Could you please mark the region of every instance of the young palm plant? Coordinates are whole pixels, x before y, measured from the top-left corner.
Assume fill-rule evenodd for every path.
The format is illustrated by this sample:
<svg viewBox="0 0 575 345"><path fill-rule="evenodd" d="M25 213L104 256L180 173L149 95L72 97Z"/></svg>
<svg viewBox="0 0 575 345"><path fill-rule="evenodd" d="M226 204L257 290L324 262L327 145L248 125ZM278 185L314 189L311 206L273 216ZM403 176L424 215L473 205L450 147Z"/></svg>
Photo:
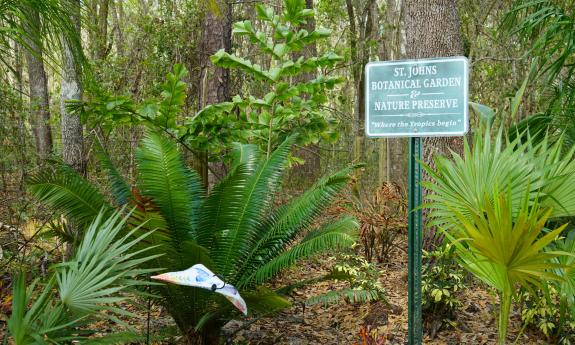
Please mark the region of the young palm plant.
<svg viewBox="0 0 575 345"><path fill-rule="evenodd" d="M470 210L482 210L488 201L492 202L496 198L493 186L506 186L513 209L512 214L517 215L522 200L527 193L530 204L537 198L542 208L551 209L550 218L564 217L575 214L575 147L566 150L561 138L552 142L546 137L538 143L533 142L528 132L518 134L513 141L506 140L502 129L493 135L490 129L479 128L474 135L472 147L465 141L463 156L453 153L452 159L440 156L435 157L436 169L424 166L433 181L422 183L432 192L427 197L429 201L426 206L430 208L428 226L448 226L454 210L465 215L470 214Z"/></svg>
<svg viewBox="0 0 575 345"><path fill-rule="evenodd" d="M557 256L558 250L543 253L544 247L551 243L561 231L555 230L546 235L543 227L548 219L575 215L575 148L565 149L563 137L552 141L546 134L535 139L528 132L518 133L511 139L506 139L502 129L493 135L488 124L476 130L472 146L465 142L463 155L453 154L452 159L436 156L436 168L424 167L433 180L424 184L431 192L426 206L431 208L427 225L440 227L448 238L456 242L462 262L467 269L500 292L501 302L501 312L499 321L500 343L504 342L512 296L517 284L521 286L537 286L542 279L561 281L568 260L561 255Z"/></svg>
<svg viewBox="0 0 575 345"><path fill-rule="evenodd" d="M87 229L80 245L71 260L56 266L54 273L42 289L38 289L38 279L26 289L25 274L21 274L14 280L12 314L8 322L8 328L15 344L18 345L58 343L85 340L93 333L88 326L98 320L106 320L112 322L121 322L115 315L134 316L129 312L119 309L114 305L128 299L125 291L147 283L136 278L146 274L154 269L139 269L140 265L158 257L150 253L154 248L147 248L132 250L138 243L149 236L151 232L142 231L137 227L126 233L122 233L129 215L121 219L122 209L107 217L100 211ZM132 331L119 334L112 334L114 341L128 342L142 340L138 334ZM58 298L53 297L56 289Z"/></svg>
<svg viewBox="0 0 575 345"><path fill-rule="evenodd" d="M543 209L536 200L532 205L527 194L518 209L512 205L512 195L508 193L501 193L496 190L493 194L497 196L492 200L485 194L484 208L478 209L467 206L467 215L453 209L452 231L446 233L447 238L453 242L460 261L465 268L481 280L497 290L500 298L500 305L498 325L499 333L498 344L505 344L512 299L519 285L527 288L536 287L541 288L545 280L561 281L561 277L552 270L563 267L554 260L563 254L558 251L544 251L546 247L557 240L566 225L547 232L544 227L551 214L551 209ZM517 215L513 215L513 210L517 210Z"/></svg>
<svg viewBox="0 0 575 345"><path fill-rule="evenodd" d="M257 146L236 144L233 150L230 173L206 195L197 173L187 169L175 144L156 133L149 132L143 140L136 156L139 175L132 193L108 159L104 159L104 166L109 172L115 203L129 202L138 206L130 222L136 224L148 219L145 227L157 229L147 240L149 244L159 246L153 251L166 254L154 260L154 264L170 271L180 271L200 262L226 281L238 288L252 314L266 314L288 306L288 302L273 291L262 286L283 269L322 251L350 245L355 241L358 224L355 219L345 216L329 223L313 227L319 215L347 183L352 168L345 169L320 180L303 194L278 207L274 205L275 197L280 190L281 179L294 140L291 136L267 158L259 152ZM167 309L190 343L214 343L218 341L220 328L237 313L225 299L217 294L191 287L167 285L158 287L157 291ZM80 223L94 216L96 208L113 209L112 204L88 182L68 168L56 165L52 171L46 171L31 179L29 188L33 195Z"/></svg>

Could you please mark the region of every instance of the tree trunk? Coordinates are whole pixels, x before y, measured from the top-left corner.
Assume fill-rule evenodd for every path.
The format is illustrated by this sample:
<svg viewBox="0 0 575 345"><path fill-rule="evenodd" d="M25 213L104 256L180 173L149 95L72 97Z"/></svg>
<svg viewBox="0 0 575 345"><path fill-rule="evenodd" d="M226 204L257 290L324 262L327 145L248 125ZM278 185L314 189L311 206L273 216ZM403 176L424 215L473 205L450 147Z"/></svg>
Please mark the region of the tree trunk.
<svg viewBox="0 0 575 345"><path fill-rule="evenodd" d="M193 329L186 334L186 345L219 345L221 342L221 338L218 330L204 330L204 332L197 332Z"/></svg>
<svg viewBox="0 0 575 345"><path fill-rule="evenodd" d="M99 0L99 9L97 19L97 44L96 57L101 60L107 56L108 52L107 40L108 30L108 26L109 0Z"/></svg>
<svg viewBox="0 0 575 345"><path fill-rule="evenodd" d="M62 151L63 160L70 165L77 171L84 175L86 167L84 156L84 147L83 128L79 116L69 114L66 108L66 102L72 100L82 100L81 67L77 58L79 54L74 49L69 38L63 36L62 41L62 50L63 62L61 86L61 119ZM72 20L76 29L76 34L80 33L80 0L63 0L65 5L73 9L73 15Z"/></svg>
<svg viewBox="0 0 575 345"><path fill-rule="evenodd" d="M210 56L222 48L229 52L231 48L231 5L224 1L217 1L219 13L214 13L214 11L206 6L204 19L202 27L202 36L199 45L200 59L199 98L199 110L208 105L229 100L229 70L224 68L214 67L210 60ZM199 173L205 186L208 187L210 182L210 177L208 173L208 152L199 152L196 156L194 162L194 167ZM223 166L213 166L213 171L219 172L223 171Z"/></svg>
<svg viewBox="0 0 575 345"><path fill-rule="evenodd" d="M118 57L125 57L125 48L124 50L125 45L123 31L120 23L121 23L120 15L123 11L123 6L121 0L117 2L113 0L110 3L111 6L115 37L116 41L116 53Z"/></svg>
<svg viewBox="0 0 575 345"><path fill-rule="evenodd" d="M84 157L84 146L83 127L80 121L80 116L69 114L66 108L66 102L72 100L82 100L81 68L78 58L79 52L74 50L79 47L74 47L70 37L62 37L62 72L60 105L61 109L61 128L62 150L62 157L65 162L82 175L86 176L86 161ZM64 5L71 9L71 20L76 30L76 34L80 35L80 0L62 0ZM74 247L74 243L68 243L64 257L64 261L71 257ZM77 234L78 230L72 222L68 220L73 233Z"/></svg>
<svg viewBox="0 0 575 345"><path fill-rule="evenodd" d="M400 60L405 53L405 37L403 33L403 21L402 0L387 0L384 22L384 31L386 33L380 43L380 55L383 60ZM378 140L384 142L380 144L380 157L385 161L380 163L384 170L381 174L380 182L390 182L399 185L404 191L407 185L407 161L405 157L407 150L407 142L406 138L387 138Z"/></svg>
<svg viewBox="0 0 575 345"><path fill-rule="evenodd" d="M463 46L460 31L460 26L456 0L404 0L405 12L407 58L425 58L463 55ZM425 163L433 168L435 167L433 157L438 154L445 155L450 155L450 150L461 153L463 149L463 139L459 137L432 137L423 139L423 158ZM439 241L435 239L435 229L426 229L424 236L424 250L431 250ZM429 176L424 173L424 180L430 180ZM424 211L424 223L427 211ZM428 193L425 189L424 195Z"/></svg>
<svg viewBox="0 0 575 345"><path fill-rule="evenodd" d="M307 184L312 183L320 176L321 162L321 158L318 144L311 144L306 147L300 149L295 152L295 155L300 157L305 160L305 164L294 168L291 172L292 175L290 180ZM317 47L315 41L314 43L307 45L303 51L293 56L294 60L302 56L309 58L317 55ZM317 73L308 72L307 73L303 73L294 79L294 83L299 83L306 82L315 78ZM306 24L302 25L302 29L312 33L315 29L315 17L309 17ZM313 9L313 0L306 0L306 9Z"/></svg>
<svg viewBox="0 0 575 345"><path fill-rule="evenodd" d="M28 18L30 26L27 29L30 39L26 40L29 47L25 51L25 56L29 82L31 123L35 137L36 149L40 163L52 152L52 136L50 123L49 98L47 80L43 59L43 53L40 29L40 19L38 11L30 8L28 12Z"/></svg>
<svg viewBox="0 0 575 345"><path fill-rule="evenodd" d="M362 99L361 74L362 65L359 60L358 39L358 32L356 22L355 8L351 0L346 0L346 6L349 24L349 36L352 67L352 76L354 84L355 96L353 107L355 122L354 135L359 136L363 136L364 120L361 114L360 104Z"/></svg>

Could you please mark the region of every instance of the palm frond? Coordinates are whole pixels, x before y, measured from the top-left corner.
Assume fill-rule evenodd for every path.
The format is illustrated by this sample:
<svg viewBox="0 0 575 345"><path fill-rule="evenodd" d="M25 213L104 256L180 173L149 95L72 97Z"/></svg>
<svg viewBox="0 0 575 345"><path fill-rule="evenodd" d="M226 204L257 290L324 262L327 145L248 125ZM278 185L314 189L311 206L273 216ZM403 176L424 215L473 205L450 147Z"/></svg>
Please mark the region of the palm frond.
<svg viewBox="0 0 575 345"><path fill-rule="evenodd" d="M561 251L569 254L567 255L558 256L555 260L561 267L554 270L554 273L563 278L563 280L554 282L558 285L558 291L561 298L572 313L575 313L575 231L571 230L570 234L563 240L558 242L556 246L551 250Z"/></svg>
<svg viewBox="0 0 575 345"><path fill-rule="evenodd" d="M97 215L102 208L106 214L111 212L112 208L107 202L102 194L91 184L69 166L62 163L56 162L50 167L45 169L28 179L28 191L39 200L44 202L57 211L65 215L67 218L72 219L77 226L82 227L88 225Z"/></svg>
<svg viewBox="0 0 575 345"><path fill-rule="evenodd" d="M73 23L70 19L73 10L63 2L59 0L0 0L0 20L3 28L0 32L0 50L11 47L5 47L12 39L33 54L39 54L32 46L40 47L44 58L52 65L57 65L59 60L57 52L61 46L61 37L65 37L70 42L74 52L82 63L86 61L82 51L80 38L76 31ZM40 26L34 15L40 16Z"/></svg>
<svg viewBox="0 0 575 345"><path fill-rule="evenodd" d="M150 272L136 267L142 263L152 260L155 256L143 256L146 249L130 253L131 248L150 233L146 233L136 238L132 236L138 229L122 237L118 236L125 224L129 215L120 220L122 211L118 211L105 221L101 221L106 214L101 211L85 233L84 239L71 261L55 266L56 271L42 289L37 288L37 280L25 288L25 275L21 274L16 280L14 287L13 313L7 324L16 344L36 344L61 343L77 340L85 340L90 334L88 324L103 316L109 321L122 322L112 314L132 315L111 305L129 297L123 293L129 288L146 283L135 279L140 275ZM54 289L55 284L58 289L56 296ZM106 309L107 314L98 312Z"/></svg>
<svg viewBox="0 0 575 345"><path fill-rule="evenodd" d="M574 150L564 153L562 139L552 141L546 136L536 144L528 132L521 133L512 141L504 142L502 130L492 140L489 129L484 134L481 130L475 134L473 149L465 142L463 157L454 153L451 160L444 157L436 157L436 170L424 165L424 169L433 177L433 182L421 183L432 192L427 197L429 201L425 206L431 208L429 226L445 226L446 221L450 218L454 210L469 217L471 210L484 209L485 195L492 201L494 186L508 188L511 194L511 203L515 208L512 213L516 215L526 192L531 203L538 197L543 208L553 208L552 217L558 217L575 213L575 188L571 188L575 169L573 161Z"/></svg>
<svg viewBox="0 0 575 345"><path fill-rule="evenodd" d="M571 186L575 186L575 146L565 152L564 148L564 138L561 137L551 145L547 147L547 142L543 141L536 153L541 159L540 168L544 172L543 177L546 183L541 189L543 197L541 201L542 207L552 209L552 217L557 217L570 216L575 214L575 194Z"/></svg>
<svg viewBox="0 0 575 345"><path fill-rule="evenodd" d="M88 313L101 309L103 304L114 304L127 298L116 295L127 286L141 285L146 283L133 280L138 276L155 270L136 268L142 264L159 256L141 256L148 248L134 252L130 252L131 247L151 234L145 233L134 239L132 235L140 228L135 228L119 239L118 235L124 227L129 216L121 219L121 211L117 211L108 220L102 221L105 214L101 211L87 230L73 260L56 266L58 270L56 276L59 294L63 305L77 312Z"/></svg>

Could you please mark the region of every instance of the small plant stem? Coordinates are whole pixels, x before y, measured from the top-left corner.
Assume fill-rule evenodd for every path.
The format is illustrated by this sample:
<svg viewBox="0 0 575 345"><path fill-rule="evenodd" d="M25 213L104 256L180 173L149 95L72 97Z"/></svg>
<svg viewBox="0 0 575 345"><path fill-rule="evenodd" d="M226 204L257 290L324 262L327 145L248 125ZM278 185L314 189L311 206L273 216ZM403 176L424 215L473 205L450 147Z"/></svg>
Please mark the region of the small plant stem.
<svg viewBox="0 0 575 345"><path fill-rule="evenodd" d="M505 345L506 341L507 332L509 317L511 306L511 297L512 297L510 289L506 288L500 293L500 306L498 327L499 335L498 345Z"/></svg>
<svg viewBox="0 0 575 345"><path fill-rule="evenodd" d="M523 335L525 329L528 324L527 322L524 322L514 342L512 345L516 345L521 336L522 335Z"/></svg>
<svg viewBox="0 0 575 345"><path fill-rule="evenodd" d="M270 153L271 155L272 145L272 141L273 125L273 121L275 110L275 100L274 100L271 105L271 111L269 123L268 135L268 139L266 156L269 160Z"/></svg>

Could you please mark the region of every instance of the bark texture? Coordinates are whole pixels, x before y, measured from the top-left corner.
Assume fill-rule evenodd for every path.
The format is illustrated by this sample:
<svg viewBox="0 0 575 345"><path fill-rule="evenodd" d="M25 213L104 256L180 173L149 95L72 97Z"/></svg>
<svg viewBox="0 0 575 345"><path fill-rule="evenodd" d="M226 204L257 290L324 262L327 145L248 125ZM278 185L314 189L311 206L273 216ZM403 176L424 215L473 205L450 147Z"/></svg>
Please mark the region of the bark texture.
<svg viewBox="0 0 575 345"><path fill-rule="evenodd" d="M406 34L406 58L422 58L443 57L463 55L463 47L460 30L460 25L456 0L404 0L404 6ZM433 168L435 167L433 157L438 154L450 156L450 150L461 153L463 149L463 139L459 137L449 137L445 138L433 137L423 139L423 155L424 162ZM434 239L434 230L426 228L424 235L424 249L429 250L437 243ZM424 179L429 181L429 176L424 173ZM424 223L427 212L424 211ZM428 191L424 190L424 198Z"/></svg>
<svg viewBox="0 0 575 345"><path fill-rule="evenodd" d="M116 42L115 43L116 48L116 52L119 57L125 57L125 43L123 31L121 24L123 15L123 5L121 0L117 2L113 0L110 3L114 28L113 27Z"/></svg>
<svg viewBox="0 0 575 345"><path fill-rule="evenodd" d="M210 57L220 49L224 49L229 52L231 48L231 5L224 1L217 1L219 13L215 13L206 6L204 21L202 27L202 34L199 46L200 59L199 98L199 110L208 105L229 100L229 70L227 69L216 67L211 63ZM194 160L194 167L198 172L202 178L203 182L206 187L210 185L210 177L208 171L208 152L198 152ZM223 166L213 166L211 170L219 176L223 173ZM215 182L215 178L212 174L211 182Z"/></svg>
<svg viewBox="0 0 575 345"><path fill-rule="evenodd" d="M386 33L381 41L380 54L383 60L397 60L405 56L405 33L403 29L404 25L403 0L387 0L384 22L385 31ZM380 139L380 158L384 161L379 164L383 166L384 172L380 171L381 178L380 183L385 182L390 182L398 184L404 191L407 185L407 161L406 157L407 149L407 138L387 138L385 139Z"/></svg>
<svg viewBox="0 0 575 345"><path fill-rule="evenodd" d="M77 171L84 175L86 172L86 162L84 158L84 145L83 128L79 116L69 114L66 108L66 102L72 100L82 100L81 68L72 44L68 38L62 37L62 48L63 62L61 86L61 127L62 149L63 160L70 165ZM72 19L78 34L80 31L80 4L79 0L63 0L66 6L72 8L74 13Z"/></svg>
<svg viewBox="0 0 575 345"><path fill-rule="evenodd" d="M108 53L107 39L108 35L108 24L109 4L110 0L99 0L99 6L97 29L98 33L97 38L97 50L96 54L98 59L104 59Z"/></svg>
<svg viewBox="0 0 575 345"><path fill-rule="evenodd" d="M200 88L200 104L204 106L224 101L229 99L229 70L224 68L214 67L210 60L210 56L222 49L229 51L231 47L231 6L223 1L218 1L219 13L214 13L207 8L202 29L202 38L199 46L201 57L201 67L200 78L203 82Z"/></svg>
<svg viewBox="0 0 575 345"><path fill-rule="evenodd" d="M305 164L294 168L291 176L298 182L304 182L311 183L317 179L321 171L321 158L318 145L314 144L311 144L306 147L300 149L295 152L295 155L305 160ZM317 55L317 47L314 41L314 43L308 45L300 52L293 56L294 60L302 56L309 58ZM294 78L294 83L306 82L315 78L317 73L311 72L305 72ZM301 28L309 32L313 32L316 27L314 18L311 16ZM313 9L313 0L306 0L306 9Z"/></svg>
<svg viewBox="0 0 575 345"><path fill-rule="evenodd" d="M52 151L53 144L52 139L52 133L50 124L49 99L47 80L43 59L43 51L40 33L40 19L38 11L31 8L28 12L28 19L30 26L27 27L28 35L32 38L27 40L28 48L25 53L29 83L30 109L31 121L35 138L36 149L39 161L43 161Z"/></svg>

